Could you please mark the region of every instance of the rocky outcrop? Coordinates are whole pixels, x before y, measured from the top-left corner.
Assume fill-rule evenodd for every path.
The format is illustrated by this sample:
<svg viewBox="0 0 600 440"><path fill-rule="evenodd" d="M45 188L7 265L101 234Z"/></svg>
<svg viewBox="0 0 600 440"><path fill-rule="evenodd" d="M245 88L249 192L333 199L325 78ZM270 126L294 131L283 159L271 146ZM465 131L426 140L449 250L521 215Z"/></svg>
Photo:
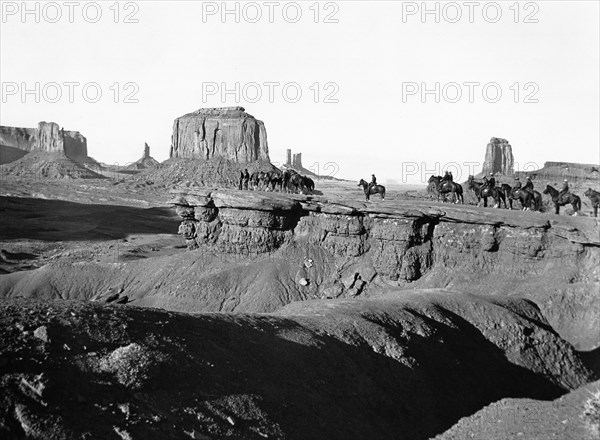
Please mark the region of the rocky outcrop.
<svg viewBox="0 0 600 440"><path fill-rule="evenodd" d="M299 276L309 281L312 294L318 297L350 297L369 293L370 286L413 285L438 288L452 285L473 293L502 294L506 292L523 295L536 301L549 319L567 339L583 347L594 344L590 338L600 336L600 303L593 291L599 287L600 242L595 221L589 218L560 217L550 221L547 215L499 210L479 210L469 207L446 206L442 209L423 203L412 203L401 207L385 202L375 205L352 201L331 203L318 197L237 191L176 191L171 202L184 220L179 230L190 248L211 248L230 253L273 253L285 245L310 246L323 250L338 271L323 276L323 283L312 283L309 276Z"/></svg>
<svg viewBox="0 0 600 440"><path fill-rule="evenodd" d="M149 145L145 142L143 156L137 161L127 167L127 169L139 170L146 169L154 167L160 163L150 155L150 149Z"/></svg>
<svg viewBox="0 0 600 440"><path fill-rule="evenodd" d="M193 191L180 194L175 190L175 199L171 201L175 206L177 212L184 220L179 229L179 233L185 238L189 248L193 249L203 245L214 245L221 251L237 254L253 254L269 252L278 248L284 243L292 239L292 231L298 222L301 209L300 203L281 195L272 195L265 197L257 193L242 191Z"/></svg>
<svg viewBox="0 0 600 440"><path fill-rule="evenodd" d="M486 150L485 158L482 171L483 176L491 173L505 175L512 175L514 172L514 159L511 146L506 139L492 137L487 145Z"/></svg>
<svg viewBox="0 0 600 440"><path fill-rule="evenodd" d="M0 127L0 145L19 149L27 152L36 151L40 151L54 153L63 153L68 157L75 160L85 159L87 156L87 139L77 131L66 131L57 124L53 122L42 122L39 123L37 128Z"/></svg>
<svg viewBox="0 0 600 440"><path fill-rule="evenodd" d="M221 158L233 161L237 163L246 163L260 160L269 162L269 155L266 130L263 122L256 119L245 111L244 107L229 107L225 108L204 108L177 118L174 122L170 158L190 158L207 160L217 158Z"/></svg>
<svg viewBox="0 0 600 440"><path fill-rule="evenodd" d="M292 154L292 150L287 148L286 153L286 158L285 167L289 168L293 168L299 170L304 170L302 163L302 153L296 153Z"/></svg>

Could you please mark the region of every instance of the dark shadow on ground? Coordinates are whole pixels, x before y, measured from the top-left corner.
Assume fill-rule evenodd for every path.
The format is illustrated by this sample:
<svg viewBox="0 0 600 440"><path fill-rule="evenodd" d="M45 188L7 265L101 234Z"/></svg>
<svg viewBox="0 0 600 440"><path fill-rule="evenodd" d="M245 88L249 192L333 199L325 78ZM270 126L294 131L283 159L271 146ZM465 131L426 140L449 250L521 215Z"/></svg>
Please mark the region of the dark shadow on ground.
<svg viewBox="0 0 600 440"><path fill-rule="evenodd" d="M54 387L43 395L51 410L39 407L39 412L62 416L67 426L77 432L91 431L95 438L108 438L113 427L123 423L123 415L118 411L101 413L101 409L117 402L129 402L131 412L136 415L161 414L158 424L139 423L128 427L134 438L166 438L176 425L182 432L214 426L213 438L261 438L251 430L269 427L256 419L263 411L286 435L271 433L270 438L309 439L405 439L424 440L449 428L458 420L503 397L557 398L562 392L541 376L509 362L503 352L484 338L473 325L451 311L446 314L458 327L444 325L416 312L437 330L435 337L419 338L406 355L415 357L419 364L412 368L376 352L356 334L349 333L352 344L320 332L318 319L304 322L281 317L217 314L186 315L139 308L102 306L77 302L16 302L14 308L0 315L0 342L6 341L7 353L16 353L14 319L31 329L39 325L35 317L41 313L52 343L45 352L30 350L11 365L11 371L43 371ZM156 371L149 371L136 394L119 384L112 375L100 375L92 366L82 369L80 359L94 360L88 353L105 353L133 342L152 350L152 363L158 363ZM392 339L401 333L401 323L392 323L385 320L369 319L384 328ZM231 415L237 436L228 436L218 421ZM1 419L9 419L8 410L0 410ZM362 326L366 320L358 318L355 325ZM30 356L38 361L39 365L31 364Z"/></svg>
<svg viewBox="0 0 600 440"><path fill-rule="evenodd" d="M123 238L130 234L159 234L164 233L173 234L177 233L180 220L173 210L165 207L141 208L113 205L83 204L68 201L10 197L0 197L0 239L31 239L49 241L108 240Z"/></svg>

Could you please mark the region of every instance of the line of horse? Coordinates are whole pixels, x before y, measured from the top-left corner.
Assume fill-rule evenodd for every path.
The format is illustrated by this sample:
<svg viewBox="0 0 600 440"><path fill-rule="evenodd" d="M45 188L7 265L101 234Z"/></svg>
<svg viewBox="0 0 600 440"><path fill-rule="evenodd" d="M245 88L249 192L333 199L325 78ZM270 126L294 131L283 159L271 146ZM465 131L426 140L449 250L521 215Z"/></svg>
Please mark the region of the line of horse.
<svg viewBox="0 0 600 440"><path fill-rule="evenodd" d="M506 183L499 186L486 186L481 182L475 181L474 176L470 175L467 181L468 189L473 191L477 199L477 206L481 206L481 201L486 208L488 206L488 197L494 200L493 208L501 208L503 203L505 209L513 209L513 201L519 201L522 210L540 211L543 202L542 193L549 196L555 208L555 214L559 214L561 206L571 205L576 216L581 210L581 198L575 194L569 192L561 196L559 191L547 184L545 189L541 192L524 188L513 188ZM439 200L446 202L446 195L451 194L455 203L464 203L464 197L462 185L448 180L444 180L441 176L431 176L428 181L428 192L436 194ZM600 204L600 193L590 188L583 194L589 198L592 204L594 216L596 218Z"/></svg>
<svg viewBox="0 0 600 440"><path fill-rule="evenodd" d="M548 195L555 207L555 213L559 215L561 206L571 204L575 216L581 209L581 198L575 194L569 192L561 196L558 190L549 185L541 193L537 191L523 188L514 188L507 184L491 187L475 180L474 176L470 175L467 181L468 189L473 191L477 199L477 206L481 206L482 200L484 207L488 207L488 198L492 198L494 202L493 208L500 208L503 203L505 209L513 209L513 201L519 201L522 210L540 211L542 204L542 193ZM454 203L464 203L464 194L462 185L442 177L432 175L428 181L428 192L436 195L438 201L448 202L447 196L451 195ZM370 195L379 194L384 201L386 190L384 185L370 185L365 179L360 179L358 186L363 188L366 200L370 200ZM600 200L600 193L590 188L583 193L592 203L594 217L597 217Z"/></svg>
<svg viewBox="0 0 600 440"><path fill-rule="evenodd" d="M475 180L471 174L467 181L468 188L474 192L477 200L477 206L481 206L482 200L484 208L488 206L488 197L494 201L493 208L501 208L503 203L505 209L513 209L513 201L519 201L522 210L540 211L543 202L542 193L550 197L555 209L555 214L559 214L561 206L571 205L575 216L581 211L581 199L578 195L568 192L561 196L558 190L548 184L541 193L535 190L523 188L513 188L506 183L499 186L488 186ZM460 184L446 180L439 176L430 176L428 190L437 195L439 202L440 196L445 203L447 194L452 194L455 203L464 203L463 189ZM583 193L592 203L594 217L597 217L598 208L600 204L600 193L590 188Z"/></svg>
<svg viewBox="0 0 600 440"><path fill-rule="evenodd" d="M283 171L277 169L267 172L261 171L250 174L245 170L240 172L238 189L242 190L267 191L274 191L290 193L295 193L310 194L314 192L315 187L315 183L310 177L302 175L292 169L288 169Z"/></svg>

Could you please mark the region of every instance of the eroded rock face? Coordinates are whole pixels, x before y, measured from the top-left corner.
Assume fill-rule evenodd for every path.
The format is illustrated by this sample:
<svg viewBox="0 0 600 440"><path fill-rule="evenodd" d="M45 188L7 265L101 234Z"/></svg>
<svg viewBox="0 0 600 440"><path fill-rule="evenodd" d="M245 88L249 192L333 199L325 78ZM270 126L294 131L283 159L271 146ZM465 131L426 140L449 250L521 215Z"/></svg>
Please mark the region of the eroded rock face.
<svg viewBox="0 0 600 440"><path fill-rule="evenodd" d="M512 175L514 171L514 159L511 146L506 139L492 137L487 145L485 159L483 166L482 173L483 175L487 175L490 173L506 175Z"/></svg>
<svg viewBox="0 0 600 440"><path fill-rule="evenodd" d="M310 246L323 250L337 270L322 282L311 285L313 296L325 298L350 297L362 294L368 296L372 287L413 285L430 288L453 286L478 294L518 294L534 300L559 332L577 346L590 348L591 339L600 336L600 305L593 291L599 287L600 242L594 220L589 218L564 218L549 220L548 215L497 210L476 210L472 208L448 206L442 211L423 203L402 207L383 202L376 205L357 202L331 203L318 197L222 190L177 192L172 202L183 221L180 231L191 249L207 246L232 254L272 253L285 246Z"/></svg>
<svg viewBox="0 0 600 440"><path fill-rule="evenodd" d="M67 131L63 129L55 122L39 122L38 128L0 127L0 145L16 148L27 152L36 151L42 151L54 153L63 153L67 156L73 159L82 159L87 157L87 139L77 131Z"/></svg>
<svg viewBox="0 0 600 440"><path fill-rule="evenodd" d="M259 160L269 161L269 157L266 130L263 122L256 119L245 111L243 107L229 107L225 108L204 108L178 118L174 121L170 158L193 158L209 160L215 158L221 158L240 163L246 163Z"/></svg>

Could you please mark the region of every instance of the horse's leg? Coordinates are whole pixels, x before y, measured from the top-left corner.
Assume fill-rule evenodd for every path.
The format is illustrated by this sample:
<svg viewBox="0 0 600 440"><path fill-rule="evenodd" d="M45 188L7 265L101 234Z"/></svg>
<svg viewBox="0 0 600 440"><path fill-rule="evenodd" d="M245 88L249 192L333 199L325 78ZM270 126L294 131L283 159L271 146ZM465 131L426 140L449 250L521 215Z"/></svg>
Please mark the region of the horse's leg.
<svg viewBox="0 0 600 440"><path fill-rule="evenodd" d="M505 193L499 193L500 200L504 203L504 208L507 209L506 198L504 194Z"/></svg>
<svg viewBox="0 0 600 440"><path fill-rule="evenodd" d="M598 205L594 205L593 208L594 217L597 217L598 207Z"/></svg>
<svg viewBox="0 0 600 440"><path fill-rule="evenodd" d="M558 215L559 215L560 206L559 203L556 202L555 205L555 214Z"/></svg>

